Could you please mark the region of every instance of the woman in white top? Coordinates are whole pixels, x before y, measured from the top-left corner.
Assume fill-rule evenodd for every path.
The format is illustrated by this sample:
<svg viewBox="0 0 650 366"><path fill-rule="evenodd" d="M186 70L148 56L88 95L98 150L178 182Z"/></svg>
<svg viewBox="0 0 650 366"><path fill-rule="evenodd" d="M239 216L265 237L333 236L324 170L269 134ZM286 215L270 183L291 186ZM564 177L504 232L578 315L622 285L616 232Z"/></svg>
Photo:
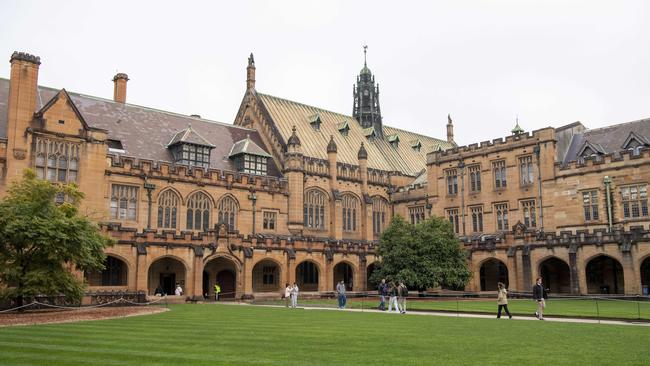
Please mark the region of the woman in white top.
<svg viewBox="0 0 650 366"><path fill-rule="evenodd" d="M288 308L290 304L290 302L292 287L288 284L290 283L286 283L285 286L284 299L285 297L285 306Z"/></svg>
<svg viewBox="0 0 650 366"><path fill-rule="evenodd" d="M181 296L183 293L183 291L180 285L181 284L177 284L177 286L175 290L175 295L177 296Z"/></svg>
<svg viewBox="0 0 650 366"><path fill-rule="evenodd" d="M296 308L297 304L297 299L299 291L299 289L296 283L295 282L291 288L290 294L291 296L291 306L292 308Z"/></svg>

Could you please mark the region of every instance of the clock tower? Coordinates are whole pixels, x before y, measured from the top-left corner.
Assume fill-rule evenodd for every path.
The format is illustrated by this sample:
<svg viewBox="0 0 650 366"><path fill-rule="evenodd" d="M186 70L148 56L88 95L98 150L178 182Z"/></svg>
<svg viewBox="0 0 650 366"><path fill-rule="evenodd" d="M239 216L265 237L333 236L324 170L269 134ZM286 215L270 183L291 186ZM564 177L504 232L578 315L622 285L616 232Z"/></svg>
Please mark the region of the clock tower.
<svg viewBox="0 0 650 366"><path fill-rule="evenodd" d="M353 116L361 125L364 128L374 127L376 137L383 138L382 120L379 102L379 87L375 83L375 79L367 65L366 58L367 46L364 46L364 66L357 78L356 84L353 88L354 101L353 112Z"/></svg>

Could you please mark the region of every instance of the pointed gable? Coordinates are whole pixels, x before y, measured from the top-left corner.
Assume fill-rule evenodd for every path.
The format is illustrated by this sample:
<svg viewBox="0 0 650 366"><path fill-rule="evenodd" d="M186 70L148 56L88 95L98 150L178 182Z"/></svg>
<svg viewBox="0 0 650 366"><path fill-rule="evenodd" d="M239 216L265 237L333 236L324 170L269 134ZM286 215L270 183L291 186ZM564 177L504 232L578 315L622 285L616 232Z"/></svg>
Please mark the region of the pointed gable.
<svg viewBox="0 0 650 366"><path fill-rule="evenodd" d="M216 147L209 142L196 131L192 129L191 124L185 129L180 131L175 134L167 145L167 147L171 147L179 143L185 143L213 148Z"/></svg>
<svg viewBox="0 0 650 366"><path fill-rule="evenodd" d="M600 155L605 154L605 152L603 148L598 144L593 143L589 141L585 141L582 147L578 156L585 158L594 155Z"/></svg>
<svg viewBox="0 0 650 366"><path fill-rule="evenodd" d="M628 136L621 147L623 150L627 150L634 149L641 146L650 146L650 144L647 139L642 136L637 134L633 131L628 135Z"/></svg>
<svg viewBox="0 0 650 366"><path fill-rule="evenodd" d="M61 89L44 105L34 114L35 118L41 120L46 130L74 135L79 135L80 130L88 131L93 130L105 131L105 130L90 127L72 99L65 89Z"/></svg>
<svg viewBox="0 0 650 366"><path fill-rule="evenodd" d="M252 140L251 140L249 135L245 139L235 142L232 147L228 156L230 158L243 154L247 154L270 158L271 156Z"/></svg>

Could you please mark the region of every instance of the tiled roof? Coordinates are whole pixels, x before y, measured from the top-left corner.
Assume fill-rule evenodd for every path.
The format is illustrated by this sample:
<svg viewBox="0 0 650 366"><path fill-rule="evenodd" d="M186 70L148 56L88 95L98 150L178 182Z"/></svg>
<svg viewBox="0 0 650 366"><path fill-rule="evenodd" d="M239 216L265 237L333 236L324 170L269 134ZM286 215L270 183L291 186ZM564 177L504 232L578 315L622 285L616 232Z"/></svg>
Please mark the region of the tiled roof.
<svg viewBox="0 0 650 366"><path fill-rule="evenodd" d="M232 157L241 154L247 154L261 156L270 158L271 156L267 153L253 141L250 138L250 136L248 136L243 140L238 141L233 145L228 157Z"/></svg>
<svg viewBox="0 0 650 366"><path fill-rule="evenodd" d="M419 152L408 144L399 144L396 148L387 141L376 137L372 143L366 137L367 133L353 117L325 110L261 93L256 94L278 129L284 141L287 141L292 132L292 126L296 126L296 131L301 143L303 154L310 157L322 159L327 159L327 147L330 135L334 136L334 141L337 147L337 161L344 163L358 165L357 157L361 142L365 142L365 148L368 154L368 167L388 171L398 171L414 176L426 167L426 154L441 147L446 149L454 146L446 141L386 126L383 127L384 136L395 135L401 140L410 141L418 139L422 142L422 147ZM318 130L311 127L310 123L315 115L320 117L321 124ZM349 129L346 136L339 131L342 124L347 121Z"/></svg>
<svg viewBox="0 0 650 366"><path fill-rule="evenodd" d="M259 146L264 146L259 134L254 130L237 126L130 104L119 103L106 99L68 92L72 100L90 127L100 128L108 131L108 139L120 140L125 151L124 155L156 161L174 161L167 147L174 136L180 131L184 131L191 124L192 129L203 139L215 147L211 152L210 167L215 169L236 171L234 163L228 156L234 143L246 139L247 136ZM9 88L9 80L0 78L0 137L6 137L8 92ZM60 91L56 89L39 86L36 110L38 110ZM282 176L273 161L269 161L268 174L272 176Z"/></svg>
<svg viewBox="0 0 650 366"><path fill-rule="evenodd" d="M168 146L174 145L178 143L187 143L197 145L205 146L214 148L215 146L209 142L199 134L193 129L192 130L191 123L187 128L176 133L169 143Z"/></svg>
<svg viewBox="0 0 650 366"><path fill-rule="evenodd" d="M646 140L650 140L650 119L643 119L641 120L633 121L590 130L574 135L568 148L564 163L577 160L584 147L588 146L599 153L608 154L623 150L623 145L632 133Z"/></svg>

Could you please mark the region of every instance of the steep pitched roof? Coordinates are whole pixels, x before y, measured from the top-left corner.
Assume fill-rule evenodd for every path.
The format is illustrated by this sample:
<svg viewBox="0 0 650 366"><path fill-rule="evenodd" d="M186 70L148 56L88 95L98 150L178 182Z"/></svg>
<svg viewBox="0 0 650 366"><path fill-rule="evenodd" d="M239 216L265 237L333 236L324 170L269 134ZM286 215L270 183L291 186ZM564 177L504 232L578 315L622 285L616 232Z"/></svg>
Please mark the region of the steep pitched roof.
<svg viewBox="0 0 650 366"><path fill-rule="evenodd" d="M401 144L395 148L388 141L376 138L371 142L367 139L368 133L353 117L257 92L258 99L267 111L285 142L291 135L294 124L301 142L303 155L321 159L327 159L327 147L331 134L337 146L337 161L354 165L358 164L358 152L362 141L368 154L368 167L388 171L399 171L409 175L416 176L426 165L426 154L441 147L445 149L453 147L451 143L438 139L387 126L383 127L384 136L395 135L401 140L408 141L419 139L422 143L423 147L419 152L407 144ZM313 115L318 115L321 121L320 130L314 130L310 125L311 119ZM342 121L350 121L348 125L349 129L347 135L342 135L339 131Z"/></svg>
<svg viewBox="0 0 650 366"><path fill-rule="evenodd" d="M178 143L187 143L197 145L205 146L214 148L215 146L209 142L193 129L192 128L190 123L186 129L182 130L175 134L167 146L172 146Z"/></svg>
<svg viewBox="0 0 650 366"><path fill-rule="evenodd" d="M267 153L248 136L243 140L238 141L233 145L228 157L233 157L242 154L247 154L261 156L270 158L271 156Z"/></svg>
<svg viewBox="0 0 650 366"><path fill-rule="evenodd" d="M643 119L641 120L633 121L585 131L574 135L570 144L563 162L566 163L577 160L581 155L585 147L589 147L596 152L603 154L609 154L614 152L623 150L622 146L629 139L631 135L650 141L650 119Z"/></svg>
<svg viewBox="0 0 650 366"><path fill-rule="evenodd" d="M125 103L118 103L111 100L71 92L67 92L79 112L90 128L100 128L108 131L108 138L121 142L126 155L141 159L172 162L173 158L167 147L174 136L180 131L184 131L191 124L192 129L199 136L215 148L211 151L210 167L215 169L236 171L234 163L228 156L234 143L243 140L249 135L251 140L259 147L264 146L260 136L255 130L218 122ZM0 78L0 138L6 137L9 80ZM39 110L51 100L60 90L39 86L35 111ZM268 175L280 177L281 173L272 160L268 162Z"/></svg>

